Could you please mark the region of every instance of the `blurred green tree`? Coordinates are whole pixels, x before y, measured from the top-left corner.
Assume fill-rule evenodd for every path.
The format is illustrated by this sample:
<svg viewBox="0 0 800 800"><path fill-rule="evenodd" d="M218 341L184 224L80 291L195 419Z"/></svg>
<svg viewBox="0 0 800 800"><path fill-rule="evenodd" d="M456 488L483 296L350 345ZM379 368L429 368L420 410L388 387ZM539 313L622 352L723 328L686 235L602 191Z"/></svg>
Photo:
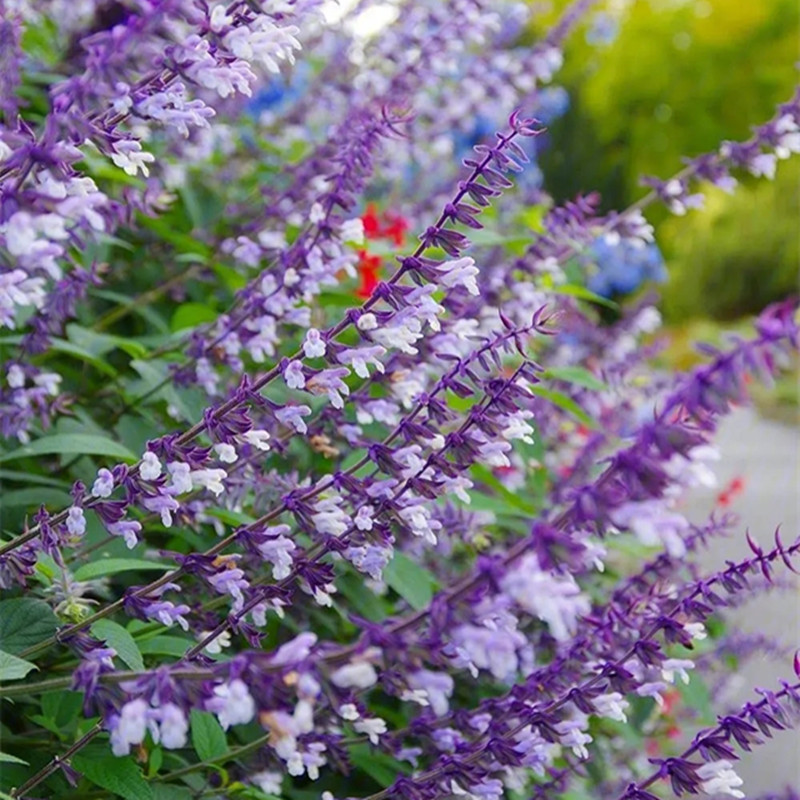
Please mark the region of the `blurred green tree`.
<svg viewBox="0 0 800 800"><path fill-rule="evenodd" d="M607 44L590 43L582 31L572 38L560 79L571 94L570 112L550 126L552 145L541 158L547 184L558 202L593 189L601 191L604 209L623 208L644 192L638 185L641 175L669 176L680 168L682 158L714 149L723 139L747 138L750 126L770 119L777 104L789 98L797 81L798 39L800 32L800 5L794 0L611 0L601 12L619 31ZM796 288L798 263L797 238L798 188L797 171L782 163L775 183L746 181L734 197L713 195L713 215L696 214L681 223L681 238L671 235L667 211L649 212L671 272L665 309L673 318L700 313L729 317L755 310L755 305L784 295ZM723 285L727 292L718 302L699 302L705 294ZM537 25L546 26L550 12L537 19ZM559 0L551 9L553 14L566 3Z"/></svg>

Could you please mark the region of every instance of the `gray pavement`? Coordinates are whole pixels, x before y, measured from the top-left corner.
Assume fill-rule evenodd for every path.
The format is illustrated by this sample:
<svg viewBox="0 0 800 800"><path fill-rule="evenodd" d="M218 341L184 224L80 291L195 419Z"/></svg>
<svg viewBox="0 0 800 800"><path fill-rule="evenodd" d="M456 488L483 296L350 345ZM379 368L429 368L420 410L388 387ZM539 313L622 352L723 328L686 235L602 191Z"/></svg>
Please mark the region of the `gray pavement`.
<svg viewBox="0 0 800 800"><path fill-rule="evenodd" d="M800 533L800 428L762 419L753 409L739 409L723 423L715 441L723 458L715 465L721 488L738 475L745 478L744 490L733 502L730 509L741 515L742 522L734 537L717 541L701 557L701 563L709 572L721 568L725 560L745 558L749 551L744 535L746 526L764 548L771 544L775 528L780 524L784 543L792 542ZM790 785L800 789L800 729L779 733L773 741L744 754L736 769L745 781L744 790L749 798ZM730 617L741 630L773 636L793 649L800 647L800 595L796 589L770 592L731 612ZM791 656L782 662L764 657L753 658L743 665L729 697L731 705L740 705L753 697L753 686L768 688L777 686L779 679L793 677ZM714 505L719 490L696 490L683 508L693 522L702 522Z"/></svg>

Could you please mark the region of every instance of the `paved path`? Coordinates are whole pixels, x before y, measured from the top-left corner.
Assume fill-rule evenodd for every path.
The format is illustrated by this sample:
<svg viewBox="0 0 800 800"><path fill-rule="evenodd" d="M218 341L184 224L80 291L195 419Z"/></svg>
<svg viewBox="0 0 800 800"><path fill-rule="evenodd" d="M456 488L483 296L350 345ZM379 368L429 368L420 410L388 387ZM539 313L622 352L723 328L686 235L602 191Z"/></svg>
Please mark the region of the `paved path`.
<svg viewBox="0 0 800 800"><path fill-rule="evenodd" d="M701 556L701 562L709 571L721 567L725 560L745 558L749 552L744 536L745 525L761 545L766 547L770 544L775 528L780 524L785 544L800 536L800 429L762 419L751 409L740 409L724 422L715 441L723 456L716 469L722 487L740 474L745 480L744 492L732 503L731 509L741 515L742 525L733 538L720 540ZM800 729L778 733L773 741L744 754L736 768L745 782L744 789L749 798L790 785L800 789ZM741 630L771 635L794 649L800 647L800 594L796 590L775 591L761 597L732 612L731 618ZM780 663L764 657L756 657L744 664L737 679L741 686L732 693L731 702L740 705L752 697L752 686L770 688L776 686L779 678L792 678L792 658ZM719 489L695 493L687 505L688 516L696 523L704 519L712 507Z"/></svg>

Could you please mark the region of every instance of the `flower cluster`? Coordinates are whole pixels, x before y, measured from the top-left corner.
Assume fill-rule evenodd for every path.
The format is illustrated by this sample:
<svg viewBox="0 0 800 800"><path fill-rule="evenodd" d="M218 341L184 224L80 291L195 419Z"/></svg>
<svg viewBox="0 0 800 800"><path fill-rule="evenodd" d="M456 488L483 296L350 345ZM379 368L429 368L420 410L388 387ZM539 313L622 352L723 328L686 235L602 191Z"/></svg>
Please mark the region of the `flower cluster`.
<svg viewBox="0 0 800 800"><path fill-rule="evenodd" d="M535 159L547 122L565 112L569 98L552 82L563 61L561 46L595 4L572 2L541 42L524 44L533 6L465 0L359 4L354 15L390 11L395 21L371 37L315 0L88 2L56 16L37 4L10 3L0 28L3 91L0 111L0 323L4 328L0 420L4 529L0 545L0 697L4 713L1 793L16 799L71 796L297 798L403 800L587 797L655 800L654 791L744 797L735 760L798 719L800 687L795 676L736 710L723 705L729 660L763 650L785 661L782 643L724 629L728 612L760 592L794 586L800 541L777 532L770 547L760 546L732 513L744 481L720 489L715 516L691 520L683 500L693 488L716 486L714 434L721 418L796 358L800 337L796 301L778 302L685 375L655 368L661 316L647 293L610 310L599 304L663 279L666 270L643 210L658 201L676 215L702 206L702 181L733 191L736 171L772 178L778 162L800 151L800 94L744 142L726 142L666 180L646 179L652 190L630 208L603 214L593 193L556 206L544 192ZM751 553L706 575L696 557L709 540L741 536ZM589 40L602 45L604 16L592 16ZM526 220L530 203L542 204L535 231ZM678 745L683 731L699 729L689 744ZM707 694L717 707L690 707Z"/></svg>

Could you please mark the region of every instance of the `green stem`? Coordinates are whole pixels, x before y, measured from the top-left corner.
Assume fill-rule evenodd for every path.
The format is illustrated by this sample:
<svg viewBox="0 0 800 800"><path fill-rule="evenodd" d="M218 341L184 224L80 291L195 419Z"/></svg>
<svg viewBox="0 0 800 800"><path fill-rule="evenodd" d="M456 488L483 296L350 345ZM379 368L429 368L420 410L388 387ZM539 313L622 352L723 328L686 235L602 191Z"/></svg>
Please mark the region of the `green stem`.
<svg viewBox="0 0 800 800"><path fill-rule="evenodd" d="M0 697L12 697L39 693L69 687L72 683L72 676L64 678L50 679L36 683L4 687L0 685ZM100 676L98 680L102 683L114 684L137 679L150 674L146 669L144 672L132 671L115 672ZM171 676L176 679L187 680L206 680L214 677L211 670L188 669L172 671Z"/></svg>
<svg viewBox="0 0 800 800"><path fill-rule="evenodd" d="M266 734L252 742L230 750L226 753L221 755L174 771L161 776L157 776L155 780L158 782L166 781L206 769L207 767L235 759L248 754L258 749L263 745L267 743L271 734Z"/></svg>

